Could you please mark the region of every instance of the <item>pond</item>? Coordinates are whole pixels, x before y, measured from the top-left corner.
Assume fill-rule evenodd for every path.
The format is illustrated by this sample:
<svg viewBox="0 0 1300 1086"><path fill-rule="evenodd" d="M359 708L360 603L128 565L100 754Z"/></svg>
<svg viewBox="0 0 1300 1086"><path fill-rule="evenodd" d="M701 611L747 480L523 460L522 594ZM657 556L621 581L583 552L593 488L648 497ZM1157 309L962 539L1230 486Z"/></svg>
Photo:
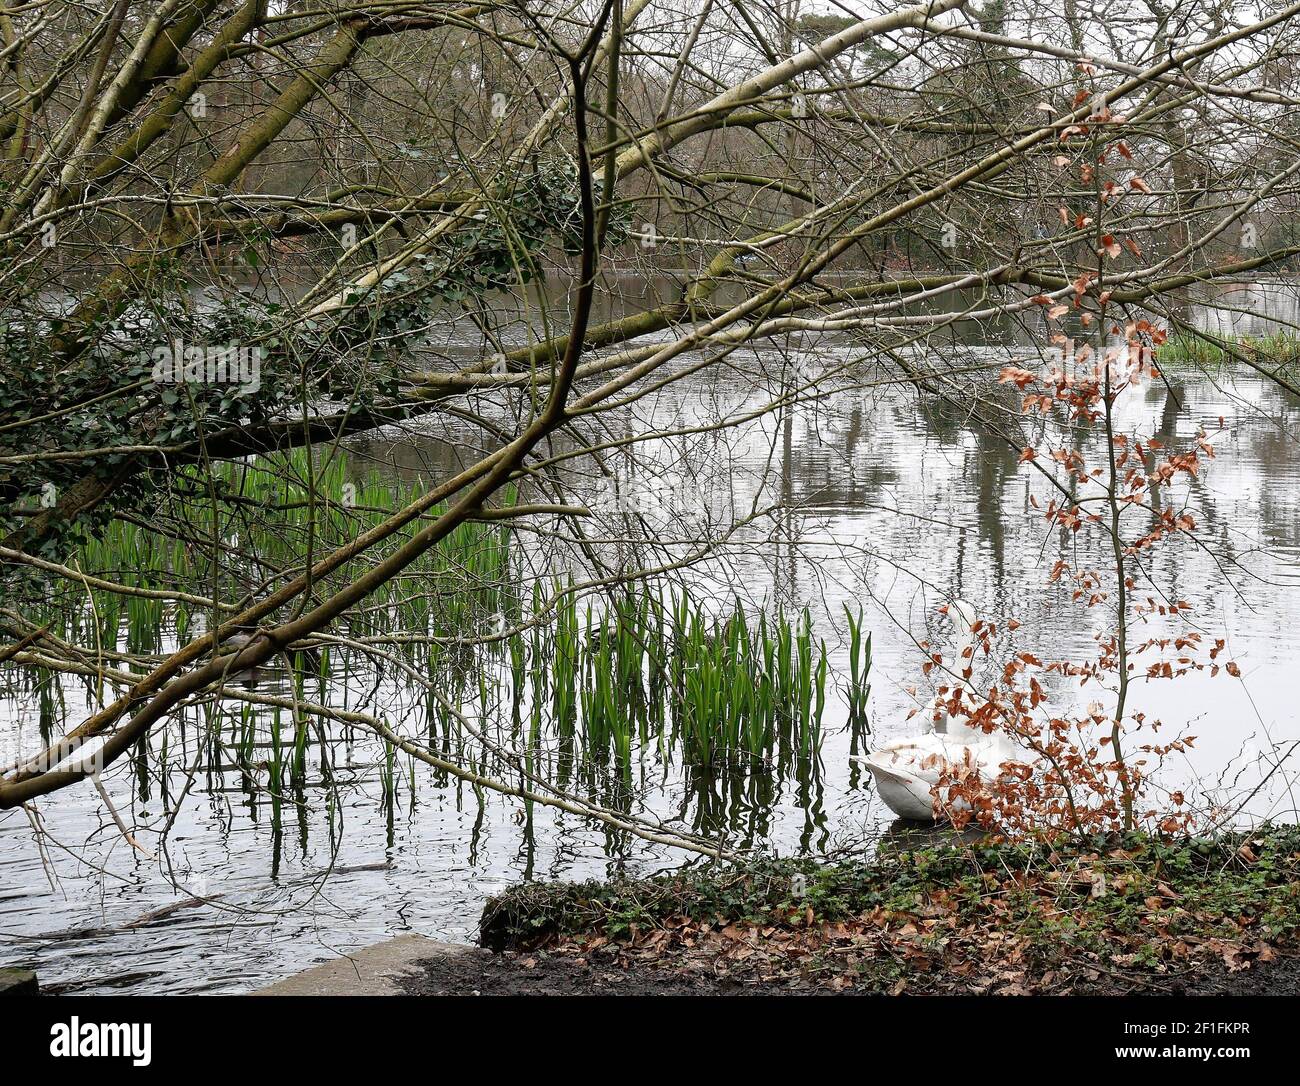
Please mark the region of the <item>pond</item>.
<svg viewBox="0 0 1300 1086"><path fill-rule="evenodd" d="M39 803L46 853L39 852L25 811L0 812L0 963L34 966L47 987L63 992L248 992L324 959L405 931L469 942L486 896L521 878L578 879L657 871L684 862L681 853L592 827L574 816L477 789L399 757L391 766L364 735L340 732L326 738L337 800L308 784L306 805L284 810L228 762L204 763L172 829L167 857L146 856L126 844L89 783ZM1012 447L985 434L960 412L897 386L862 379L838 396L714 434L667 439L641 450L642 513L652 525L666 494L691 495L701 527L778 501L789 511L716 544L717 558L690 575L694 597L726 612L738 597L749 612L808 608L836 675L845 668L844 609L861 610L874 642L869 717L876 740L914 729L907 715L925 693L917 638L950 646L951 630L935 609L949 597L968 599L987 619L1019 621L1013 647L1051 658L1089 656L1100 616L1080 609L1047 574L1070 547L1032 505L1035 488ZM1198 743L1164 769L1168 787L1197 787L1199 794L1247 819L1296 820L1294 773L1268 765L1300 738L1295 662L1300 655L1300 402L1245 369L1209 374L1173 367L1125 404L1124 424L1180 441L1225 423L1216 458L1187 499L1207 548L1181 547L1152 566L1153 582L1194 606L1195 626L1225 638L1242 679L1193 675L1181 682L1137 682L1131 702ZM843 696L832 694L823 717L819 758L744 772L697 773L641 750L633 773L636 802L644 809L738 844L787 854L864 847L890 829L891 816L850 754L863 739L848 726ZM686 380L635 406L640 420L670 430L752 407L766 398L737 376L775 356L740 351L733 367ZM355 464L376 466L395 482L436 477L463 458L473 437L441 425L430 433L371 434L350 444ZM1257 287L1239 289L1240 331L1262 332L1260 313L1295 315L1294 293ZM0 725L0 762L32 745L36 710L27 698L13 698ZM156 824L165 798L132 792L129 768L106 782L131 820ZM829 341L793 343L786 359L821 368L853 360L862 350ZM993 367L1016 355L1016 333L941 348ZM375 693L393 719L410 710L399 690L382 685ZM623 541L600 540L612 568L630 559ZM1235 318L1222 308L1199 313L1199 324L1228 327ZM541 547L523 540L525 559L541 561ZM172 756L184 763L203 754L197 745Z"/></svg>

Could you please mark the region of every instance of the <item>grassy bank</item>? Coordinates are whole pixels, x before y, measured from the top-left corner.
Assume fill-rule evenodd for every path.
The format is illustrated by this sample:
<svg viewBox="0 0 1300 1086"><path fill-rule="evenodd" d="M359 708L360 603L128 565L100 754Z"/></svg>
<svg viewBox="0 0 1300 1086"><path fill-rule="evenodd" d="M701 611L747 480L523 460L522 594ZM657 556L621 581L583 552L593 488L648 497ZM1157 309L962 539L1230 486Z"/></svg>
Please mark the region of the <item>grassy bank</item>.
<svg viewBox="0 0 1300 1086"><path fill-rule="evenodd" d="M677 977L701 976L767 989L998 993L1233 990L1232 977L1261 974L1295 947L1300 929L1300 827L1274 827L1219 838L1165 841L1135 836L1105 838L1058 848L1009 844L963 844L883 851L877 858L824 864L796 860L764 861L750 866L687 870L643 880L517 886L487 903L480 938L489 948L526 953L535 967L538 956Z"/></svg>
<svg viewBox="0 0 1300 1086"><path fill-rule="evenodd" d="M1300 358L1300 335L1284 331L1258 337L1247 335L1228 340L1188 333L1174 333L1157 351L1158 364L1165 366L1182 364L1212 370L1237 363L1238 356L1269 368L1294 366Z"/></svg>

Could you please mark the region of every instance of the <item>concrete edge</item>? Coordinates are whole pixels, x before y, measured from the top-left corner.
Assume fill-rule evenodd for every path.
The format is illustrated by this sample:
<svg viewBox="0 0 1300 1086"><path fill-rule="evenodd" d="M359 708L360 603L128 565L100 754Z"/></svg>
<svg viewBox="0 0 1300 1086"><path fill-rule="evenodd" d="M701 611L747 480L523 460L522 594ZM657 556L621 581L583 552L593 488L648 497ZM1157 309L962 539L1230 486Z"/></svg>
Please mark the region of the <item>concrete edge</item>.
<svg viewBox="0 0 1300 1086"><path fill-rule="evenodd" d="M355 951L337 959L310 968L249 994L267 996L401 996L400 978L415 972L419 961L449 955L459 956L480 953L477 947L440 941L416 934L407 934Z"/></svg>

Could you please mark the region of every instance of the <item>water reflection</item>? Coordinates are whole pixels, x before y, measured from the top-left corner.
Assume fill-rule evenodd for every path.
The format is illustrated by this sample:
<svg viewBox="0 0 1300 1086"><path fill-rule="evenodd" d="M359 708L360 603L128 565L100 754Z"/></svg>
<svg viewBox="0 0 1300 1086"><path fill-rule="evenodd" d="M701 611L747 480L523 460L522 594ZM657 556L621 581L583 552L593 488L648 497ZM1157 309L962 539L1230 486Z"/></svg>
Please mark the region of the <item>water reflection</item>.
<svg viewBox="0 0 1300 1086"><path fill-rule="evenodd" d="M254 987L339 952L407 929L453 940L471 938L484 897L518 878L579 878L657 869L679 858L611 828L594 828L565 813L490 793L400 756L385 755L360 730L299 728L293 718L237 709L211 721L192 713L133 752L130 784L114 782L136 820L170 809L185 791L168 856L151 862L124 847L90 789L73 790L40 808L53 840L88 853L107 874L56 854L51 887L22 812L0 814L0 961L30 963L67 990L236 991ZM640 450L643 466L686 463L715 522L770 499L787 507L780 520L695 575L698 592L725 605L738 590L755 606L810 606L822 627L842 629L842 606L862 607L875 645L870 723L878 738L902 733L921 678L915 637L945 638L933 607L949 592L971 600L986 614L1021 620L1017 645L1048 657L1087 654L1098 626L1046 580L1046 570L1072 543L1046 530L1028 502L1034 485L1017 467L1015 450L952 407L897 389L877 389L782 413L741 431ZM1190 495L1210 548L1156 558L1149 574L1165 592L1193 601L1206 628L1226 630L1245 681L1141 685L1134 697L1172 729L1193 727L1201 742L1173 771L1225 794L1253 789L1249 756L1300 736L1293 672L1300 643L1300 469L1295 443L1300 404L1256 377L1177 373L1126 405L1124 424L1182 442L1223 416L1231 423L1218 460ZM561 784L617 810L650 810L665 822L744 846L816 853L882 833L891 847L911 847L918 829L892 826L855 761L871 739L833 698L818 759L781 747L770 765L691 767L668 762L646 744L625 764L597 762L570 746L551 751ZM473 456L478 436L439 420L430 433L371 435L351 442L358 473L373 463L396 479L438 480ZM465 742L446 713L416 704L391 680L375 694L393 718L413 722L448 757L498 773L488 749ZM692 420L754 404L755 389L731 377L676 387L653 405L657 418ZM15 690L20 714L0 735L0 758L54 725L63 697L74 715L82 690ZM1280 773L1253 796L1247 815L1295 817L1288 776ZM519 706L504 705L498 738L521 746ZM576 493L589 493L593 480L576 470L560 475ZM1274 316L1296 316L1295 292L1282 291ZM820 344L818 356L852 353L841 345ZM164 866L185 889L178 895L162 876ZM210 904L158 912L197 897ZM609 560L615 568L632 558L625 548ZM275 674L270 687L287 690L287 675ZM1259 322L1233 331L1266 332Z"/></svg>

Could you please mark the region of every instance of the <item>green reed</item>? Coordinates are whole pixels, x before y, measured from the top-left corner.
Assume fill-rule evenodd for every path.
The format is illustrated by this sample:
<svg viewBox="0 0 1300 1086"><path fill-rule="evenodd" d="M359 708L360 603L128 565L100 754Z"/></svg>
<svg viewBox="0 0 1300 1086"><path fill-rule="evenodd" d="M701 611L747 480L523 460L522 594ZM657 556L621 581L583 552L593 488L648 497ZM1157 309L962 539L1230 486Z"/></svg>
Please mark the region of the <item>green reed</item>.
<svg viewBox="0 0 1300 1086"><path fill-rule="evenodd" d="M714 615L682 588L664 594L649 586L621 590L599 613L589 605L580 620L575 594L558 589L552 620L511 636L508 648L511 706L530 705L530 745L536 745L549 722L564 754L597 765L612 765L624 779L630 779L634 751L648 749L696 766L772 763L774 759L811 758L817 755L830 680L828 651L806 609L791 619L782 609L752 622L738 600L725 615ZM846 693L852 715L865 716L871 650L858 618L851 627L851 661Z"/></svg>
<svg viewBox="0 0 1300 1086"><path fill-rule="evenodd" d="M336 631L352 638L395 635L389 650L423 678L425 688L414 709L431 750L453 759L486 758L447 705L507 733L506 744L522 751L528 773L556 770L560 785L575 774L626 792L645 758L702 769L787 767L817 761L829 695L843 697L855 735L865 732L872 646L860 613L848 619L848 675L832 675L829 654L808 610L747 613L738 599L723 608L686 590L639 583L582 601L572 585L534 581L530 601L520 595L510 530L497 522L470 522L461 526L341 620ZM156 524L119 518L75 556L77 569L128 587L238 600L280 583L420 496L420 488L354 472L342 453L326 459L299 451L217 467L210 480L192 468L176 476L177 501ZM137 668L230 616L190 602L160 601L52 580L45 615L57 637L143 658L111 665ZM229 731L209 733L214 755L226 750L247 783L256 775L255 748L270 746L266 769L275 794L288 782L297 795L307 786L308 748L320 741L320 776L328 787L332 773L325 729L299 714L284 719L244 706L229 718ZM317 699L358 699L380 679L402 683L400 674L344 647L322 645L314 657L295 651L287 675L300 699L312 681ZM63 709L61 686L32 670L27 680L40 694L42 728L50 728ZM376 766L389 821L396 807L397 762L390 750ZM314 586L320 598L358 571L355 564ZM366 561L379 561L404 539L379 545ZM503 618L509 634L493 637Z"/></svg>
<svg viewBox="0 0 1300 1086"><path fill-rule="evenodd" d="M856 617L846 604L844 610L849 636L849 664L850 672L846 695L851 727L865 726L867 718L867 702L870 691L870 685L866 678L870 671L872 652L872 644L870 631L863 637L862 612L860 608Z"/></svg>
<svg viewBox="0 0 1300 1086"><path fill-rule="evenodd" d="M342 453L317 464L301 449L284 454L215 467L210 482L193 467L177 472L172 519L164 532L141 519L116 519L97 537L84 543L71 562L77 569L132 589L163 590L233 600L252 597L265 584L278 584L302 569L309 556L314 560L350 541L420 495L418 486L388 483L373 472L355 477ZM478 629L493 613L515 610L509 573L510 541L507 528L484 522L464 523L344 619L345 633L359 637L401 630L418 636L399 648L414 665L421 654L419 637L459 638L465 630ZM173 638L182 642L227 616L187 601L174 602L103 590L52 578L44 605L31 615L60 638L145 657L162 655ZM379 561L406 540L406 532L369 552L367 561ZM352 567L316 586L318 595L341 583ZM435 518L444 508L435 507L427 515Z"/></svg>
<svg viewBox="0 0 1300 1086"><path fill-rule="evenodd" d="M1185 363L1204 368L1217 368L1237 362L1233 351L1255 362L1279 365L1290 365L1300 361L1300 334L1283 330L1262 336L1243 335L1219 343L1214 338L1188 333L1178 332L1171 334L1166 342L1157 349L1156 356L1158 364Z"/></svg>

